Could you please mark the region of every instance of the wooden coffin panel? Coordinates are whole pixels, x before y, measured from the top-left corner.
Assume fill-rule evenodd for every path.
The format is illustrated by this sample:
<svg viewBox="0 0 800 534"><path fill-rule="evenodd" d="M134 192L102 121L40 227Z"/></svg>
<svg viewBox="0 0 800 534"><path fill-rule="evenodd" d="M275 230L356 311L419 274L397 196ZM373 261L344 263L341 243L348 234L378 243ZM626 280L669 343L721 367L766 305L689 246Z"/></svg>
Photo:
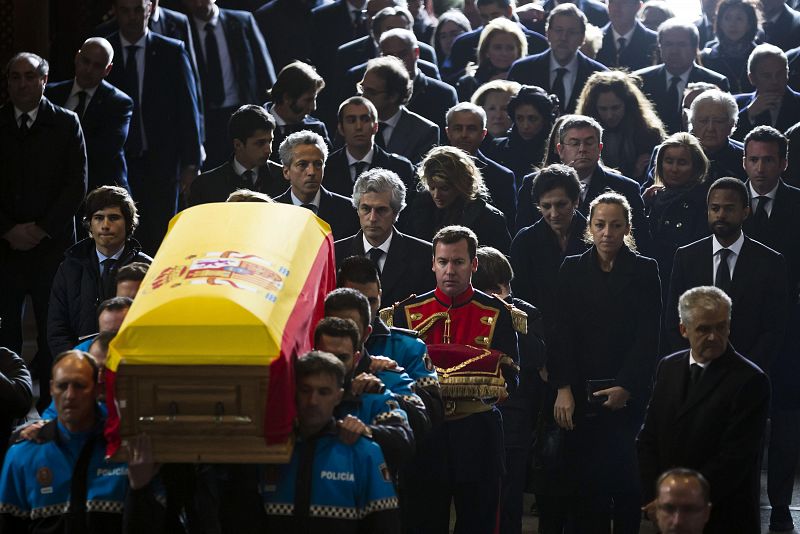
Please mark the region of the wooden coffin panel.
<svg viewBox="0 0 800 534"><path fill-rule="evenodd" d="M291 442L267 446L264 439L264 413L269 377L269 366L218 366L126 365L122 362L118 368L116 382L116 394L120 415L120 436L123 442L118 458L123 460L127 449L126 441L141 433L151 436L154 460L160 463L288 463L292 448Z"/></svg>

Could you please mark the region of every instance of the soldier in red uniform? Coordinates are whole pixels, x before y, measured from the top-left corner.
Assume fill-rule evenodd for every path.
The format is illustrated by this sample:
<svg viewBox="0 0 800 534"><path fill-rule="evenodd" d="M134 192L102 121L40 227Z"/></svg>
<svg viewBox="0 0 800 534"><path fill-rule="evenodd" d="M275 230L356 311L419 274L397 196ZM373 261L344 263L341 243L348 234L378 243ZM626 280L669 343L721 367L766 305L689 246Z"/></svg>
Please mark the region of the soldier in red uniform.
<svg viewBox="0 0 800 534"><path fill-rule="evenodd" d="M516 387L518 366L517 330L525 330L525 317L500 299L472 288L471 278L477 267L477 239L473 231L463 226L449 226L439 230L433 239L433 269L438 284L435 290L399 303L393 311L393 325L415 330L426 343L439 373L445 405L445 422L432 431L428 439L418 443L417 461L407 476L415 478L413 486L423 490L409 496L411 524L406 529L412 532L448 532L451 501L455 503L457 532L491 533L495 528L504 460L502 418L494 405Z"/></svg>

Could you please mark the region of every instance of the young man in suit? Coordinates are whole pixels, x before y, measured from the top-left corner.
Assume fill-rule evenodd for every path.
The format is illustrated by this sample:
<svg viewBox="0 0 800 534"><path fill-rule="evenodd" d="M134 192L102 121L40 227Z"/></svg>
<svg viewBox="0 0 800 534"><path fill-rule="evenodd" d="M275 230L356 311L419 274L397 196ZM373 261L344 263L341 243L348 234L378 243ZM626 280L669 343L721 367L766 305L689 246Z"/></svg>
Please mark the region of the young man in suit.
<svg viewBox="0 0 800 534"><path fill-rule="evenodd" d="M328 148L320 134L305 130L288 135L280 146L279 151L283 167L284 178L290 183L289 189L274 199L277 202L299 206L310 210L330 225L334 239L341 239L357 232L359 227L357 217L353 214L349 198L331 192L322 187L325 165L328 155Z"/></svg>
<svg viewBox="0 0 800 534"><path fill-rule="evenodd" d="M769 403L769 382L765 373L736 350L728 341L731 330L731 300L720 288L703 286L684 291L675 307L680 306L680 335L687 340L690 348L666 357L659 365L645 421L637 440L644 508L650 518L655 519L658 502L655 498L655 482L661 472L673 466L682 466L698 470L711 483L711 517L703 533L720 534L734 532L760 532L759 501L759 459Z"/></svg>
<svg viewBox="0 0 800 534"><path fill-rule="evenodd" d="M608 70L605 66L587 57L579 50L584 41L587 21L586 15L573 4L566 3L558 6L550 12L547 20L546 33L550 48L544 52L514 61L509 71L508 79L522 84L543 86L549 93L558 96L562 112L571 113L575 110L578 98L589 76L595 72Z"/></svg>
<svg viewBox="0 0 800 534"><path fill-rule="evenodd" d="M708 193L708 222L713 235L678 249L675 254L665 315L665 340L670 352L686 348L686 342L681 334L678 307L679 296L688 289L699 286L715 286L724 290L730 297L734 305L731 323L731 342L742 354L767 371L782 338L786 319L787 279L786 262L780 254L745 235L741 226L750 213L748 188L737 178L721 178L712 184Z"/></svg>
<svg viewBox="0 0 800 534"><path fill-rule="evenodd" d="M229 195L237 189L247 189L267 194L271 197L277 196L286 190L283 178L282 167L269 159L272 149L272 137L275 126L274 118L260 105L245 105L234 112L229 121L227 131L233 150L233 155L229 161L214 169L201 174L192 184L189 196L189 206L213 202L225 202Z"/></svg>
<svg viewBox="0 0 800 534"><path fill-rule="evenodd" d="M103 80L112 70L114 52L110 43L104 38L94 37L86 40L75 55L75 79L48 85L44 93L53 103L74 111L80 119L86 142L88 166L88 191L103 185L116 185L129 190L124 148L134 103L129 96Z"/></svg>
<svg viewBox="0 0 800 534"><path fill-rule="evenodd" d="M595 59L607 67L625 67L631 70L635 70L652 66L657 42L657 34L643 25L637 18L637 14L642 4L641 0L608 0L608 11L610 22L603 29L603 37L602 46Z"/></svg>
<svg viewBox="0 0 800 534"><path fill-rule="evenodd" d="M659 26L658 35L659 50L663 63L634 72L643 79L643 91L653 103L669 134L685 130L682 118L682 110L684 90L690 82L707 82L715 85L724 91L730 91L729 81L720 74L700 66L695 61L698 51L699 35L694 23L671 19Z"/></svg>
<svg viewBox="0 0 800 534"><path fill-rule="evenodd" d="M787 51L800 45L800 13L788 5L782 0L760 0L759 2L764 19L763 26L765 34L765 41L778 47L785 51Z"/></svg>
<svg viewBox="0 0 800 534"><path fill-rule="evenodd" d="M346 100L339 106L338 121L338 133L344 140L344 146L331 154L327 161L326 186L331 191L348 197L353 195L353 185L364 171L375 168L382 168L396 173L402 182L409 197L414 193L416 185L416 179L413 166L407 158L386 151L375 143L375 137L378 131L378 113L372 102L360 95Z"/></svg>

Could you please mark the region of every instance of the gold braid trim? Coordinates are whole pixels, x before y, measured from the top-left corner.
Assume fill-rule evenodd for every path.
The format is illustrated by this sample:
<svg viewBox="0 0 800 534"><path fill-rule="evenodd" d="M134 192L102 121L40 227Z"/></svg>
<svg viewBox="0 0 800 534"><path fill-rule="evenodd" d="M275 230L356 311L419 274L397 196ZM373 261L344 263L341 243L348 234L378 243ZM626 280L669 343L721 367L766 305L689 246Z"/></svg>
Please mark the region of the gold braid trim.
<svg viewBox="0 0 800 534"><path fill-rule="evenodd" d="M379 310L378 314L381 320L389 327L393 327L393 319L395 306L393 305Z"/></svg>
<svg viewBox="0 0 800 534"><path fill-rule="evenodd" d="M461 385L456 385L442 384L442 397L448 399L503 398L507 396L505 385L496 386L486 385L471 385L467 384Z"/></svg>
<svg viewBox="0 0 800 534"><path fill-rule="evenodd" d="M449 321L449 315L447 311L437 312L433 314L417 325L415 329L418 333L420 338L424 339L427 333L440 319L445 318Z"/></svg>

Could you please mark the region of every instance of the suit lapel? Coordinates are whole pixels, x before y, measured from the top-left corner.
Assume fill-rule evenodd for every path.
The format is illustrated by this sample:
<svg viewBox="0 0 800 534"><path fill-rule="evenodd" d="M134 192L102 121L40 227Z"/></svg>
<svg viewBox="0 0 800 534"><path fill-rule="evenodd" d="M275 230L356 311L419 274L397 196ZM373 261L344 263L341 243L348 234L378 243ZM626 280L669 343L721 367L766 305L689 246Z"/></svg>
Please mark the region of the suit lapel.
<svg viewBox="0 0 800 534"><path fill-rule="evenodd" d="M711 364L706 367L699 382L693 391L692 390L686 398L677 414L677 418L681 418L716 389L718 385L728 373L733 358L730 346L726 352ZM684 388L688 379L688 361L684 371Z"/></svg>
<svg viewBox="0 0 800 534"><path fill-rule="evenodd" d="M408 112L405 108L401 108L400 117L394 129L389 143L387 147L387 151L403 154L408 144L410 132L407 132L408 128Z"/></svg>
<svg viewBox="0 0 800 534"><path fill-rule="evenodd" d="M381 282L385 293L391 293L403 273L403 264L408 261L406 250L406 242L404 236L395 229L391 243L381 275Z"/></svg>

